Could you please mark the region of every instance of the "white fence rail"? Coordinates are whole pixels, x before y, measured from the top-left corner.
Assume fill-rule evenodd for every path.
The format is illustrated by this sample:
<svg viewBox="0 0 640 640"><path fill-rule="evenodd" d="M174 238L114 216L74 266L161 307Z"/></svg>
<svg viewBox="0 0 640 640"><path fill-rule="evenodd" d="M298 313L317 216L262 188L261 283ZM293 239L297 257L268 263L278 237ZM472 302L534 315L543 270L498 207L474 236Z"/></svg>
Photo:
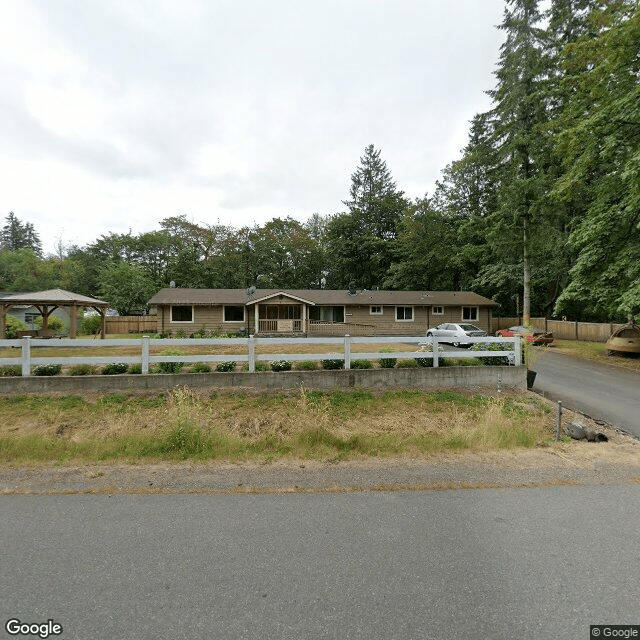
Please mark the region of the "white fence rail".
<svg viewBox="0 0 640 640"><path fill-rule="evenodd" d="M521 339L492 337L468 338L470 343L493 343L504 344L504 351L470 351L462 349L442 351L440 345L444 342L435 337L405 337L355 337L347 335L343 337L291 338L258 338L254 337L227 339L151 339L147 337L140 339L109 339L97 341L92 339L69 339L51 340L26 337L19 340L0 340L0 348L20 348L20 357L0 358L0 366L20 365L22 376L30 376L33 366L56 364L65 365L94 365L114 363L140 364L142 373L147 374L151 365L163 362L203 363L212 362L247 362L249 372L255 372L257 361L270 362L281 360L296 361L316 361L334 359L344 360L344 369L350 369L352 361L357 359L414 358L433 358L433 367L438 367L441 358L461 358L506 357L511 365L521 366L522 350ZM40 357L32 355L32 349L37 347L55 348L64 347L80 348L137 347L139 351L138 355L78 356L57 355ZM246 354L219 354L205 353L194 355L151 355L151 344L154 348L164 346L170 347L245 346ZM335 345L340 348L330 353L284 353L279 349L266 353L258 353L257 348L289 345ZM355 344L406 344L417 345L414 351L377 352L354 352L351 347Z"/></svg>

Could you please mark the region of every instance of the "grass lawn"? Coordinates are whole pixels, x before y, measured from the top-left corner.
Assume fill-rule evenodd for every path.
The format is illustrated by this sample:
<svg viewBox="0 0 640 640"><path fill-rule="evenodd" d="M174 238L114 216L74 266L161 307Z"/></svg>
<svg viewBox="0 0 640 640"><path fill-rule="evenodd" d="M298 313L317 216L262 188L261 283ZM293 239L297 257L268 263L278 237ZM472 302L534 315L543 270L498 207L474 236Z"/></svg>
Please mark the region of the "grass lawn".
<svg viewBox="0 0 640 640"><path fill-rule="evenodd" d="M640 371L640 357L627 356L621 355L609 355L606 343L565 340L557 340L549 347L542 347L539 349L549 348L555 351L582 358L594 361L618 366L637 371Z"/></svg>
<svg viewBox="0 0 640 640"><path fill-rule="evenodd" d="M421 457L444 451L481 451L538 446L553 439L553 417L549 406L532 395L493 397L450 392L396 391L377 396L363 390L324 392L302 391L296 395L252 396L237 394L202 395L181 386L170 392L143 397L133 395L117 394L88 398L77 396L50 397L28 396L0 398L0 461L7 463L123 460L132 462L158 460L269 460L293 458L327 460L370 457L406 456Z"/></svg>

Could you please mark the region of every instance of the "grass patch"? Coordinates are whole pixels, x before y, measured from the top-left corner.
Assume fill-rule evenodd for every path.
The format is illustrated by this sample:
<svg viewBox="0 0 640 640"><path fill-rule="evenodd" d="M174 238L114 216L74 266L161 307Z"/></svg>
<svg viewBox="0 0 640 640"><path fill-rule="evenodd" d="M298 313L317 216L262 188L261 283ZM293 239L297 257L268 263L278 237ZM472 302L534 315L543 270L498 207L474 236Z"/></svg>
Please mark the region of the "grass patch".
<svg viewBox="0 0 640 640"><path fill-rule="evenodd" d="M485 450L534 446L553 437L554 419L546 405L528 396L502 396L498 398L447 391L431 393L405 390L376 395L366 390L324 392L303 390L297 395L256 396L243 394L200 395L184 386L163 394L140 396L115 393L96 398L21 396L0 399L0 460L5 462L135 460L268 460L287 458L330 460L373 456L426 455L442 451Z"/></svg>

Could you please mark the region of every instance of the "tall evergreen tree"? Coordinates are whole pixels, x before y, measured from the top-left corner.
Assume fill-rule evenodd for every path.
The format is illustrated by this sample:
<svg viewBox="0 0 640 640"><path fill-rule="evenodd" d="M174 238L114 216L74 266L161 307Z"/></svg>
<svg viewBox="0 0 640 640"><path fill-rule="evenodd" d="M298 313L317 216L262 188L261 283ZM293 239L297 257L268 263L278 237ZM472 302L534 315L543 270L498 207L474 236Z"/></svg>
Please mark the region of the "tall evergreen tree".
<svg viewBox="0 0 640 640"><path fill-rule="evenodd" d="M42 248L41 241L34 227L31 223L22 223L11 210L5 219L5 224L0 232L0 249L12 251L23 249L31 249L38 257L42 258Z"/></svg>

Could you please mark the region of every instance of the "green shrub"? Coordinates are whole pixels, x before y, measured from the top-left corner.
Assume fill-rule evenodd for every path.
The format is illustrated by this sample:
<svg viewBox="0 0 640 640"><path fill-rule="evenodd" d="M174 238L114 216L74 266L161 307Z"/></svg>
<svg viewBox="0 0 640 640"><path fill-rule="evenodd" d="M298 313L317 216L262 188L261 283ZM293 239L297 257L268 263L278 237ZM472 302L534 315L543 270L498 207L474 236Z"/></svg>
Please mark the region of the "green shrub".
<svg viewBox="0 0 640 640"><path fill-rule="evenodd" d="M102 325L102 320L101 316L96 314L97 315L84 316L80 323L80 333L86 335L94 335L98 334Z"/></svg>
<svg viewBox="0 0 640 640"><path fill-rule="evenodd" d="M206 363L202 362L196 362L192 368L191 367L190 373L210 373L211 371L211 366Z"/></svg>
<svg viewBox="0 0 640 640"><path fill-rule="evenodd" d="M217 363L216 367L216 371L221 372L231 372L235 371L236 366L236 362L232 361L222 362Z"/></svg>
<svg viewBox="0 0 640 640"><path fill-rule="evenodd" d="M284 360L274 361L271 364L271 370L275 372L290 371L292 367L292 362Z"/></svg>
<svg viewBox="0 0 640 640"><path fill-rule="evenodd" d="M371 362L372 361L361 359L363 360L352 360L350 365L352 370L353 369L371 369L373 366Z"/></svg>
<svg viewBox="0 0 640 640"><path fill-rule="evenodd" d="M344 359L322 359L322 365L323 369L328 370L338 370L344 368Z"/></svg>
<svg viewBox="0 0 640 640"><path fill-rule="evenodd" d="M295 369L300 370L305 370L309 371L318 369L318 363L315 361L300 361L295 363Z"/></svg>
<svg viewBox="0 0 640 640"><path fill-rule="evenodd" d="M470 350L475 352L498 351L508 350L504 344L498 343L489 343L481 342L473 345ZM483 365L490 366L509 365L509 358L506 356L497 356L493 357L483 357L479 359Z"/></svg>
<svg viewBox="0 0 640 640"><path fill-rule="evenodd" d="M264 372L270 370L269 363L262 361L255 361L255 372ZM249 362L244 362L241 369L245 372L249 372Z"/></svg>
<svg viewBox="0 0 640 640"><path fill-rule="evenodd" d="M142 365L138 363L134 363L134 364L129 365L127 372L129 374L141 374L142 372Z"/></svg>
<svg viewBox="0 0 640 640"><path fill-rule="evenodd" d="M91 365L87 364L81 364L70 367L69 371L69 375L74 376L92 375L95 374L95 367Z"/></svg>
<svg viewBox="0 0 640 640"><path fill-rule="evenodd" d="M21 376L22 369L20 365L6 365L4 366L0 366L0 377L4 377Z"/></svg>
<svg viewBox="0 0 640 640"><path fill-rule="evenodd" d="M185 329L180 329L176 331L176 338L183 339L188 337L188 335Z"/></svg>
<svg viewBox="0 0 640 640"><path fill-rule="evenodd" d="M402 359L397 361L397 368L415 368L415 367L419 366L416 360L417 359Z"/></svg>
<svg viewBox="0 0 640 640"><path fill-rule="evenodd" d="M109 363L103 367L101 371L102 375L118 375L126 373L128 369L128 365L125 363Z"/></svg>
<svg viewBox="0 0 640 640"><path fill-rule="evenodd" d="M58 332L62 332L66 330L65 324L60 317L54 315L50 315L48 319L48 329ZM42 328L43 324L43 316L39 316L34 319L34 325L38 327L38 328Z"/></svg>
<svg viewBox="0 0 640 640"><path fill-rule="evenodd" d="M9 314L5 315L5 334L7 339L12 339L17 337L18 332L22 331L26 331L28 329L26 324L17 318Z"/></svg>
<svg viewBox="0 0 640 640"><path fill-rule="evenodd" d="M157 365L160 373L171 374L175 374L179 373L183 368L186 364L183 362L161 362ZM160 355L171 356L176 356L185 355L182 351L174 349L170 349L162 351Z"/></svg>
<svg viewBox="0 0 640 640"><path fill-rule="evenodd" d="M38 376L52 376L59 375L62 369L62 366L58 364L50 364L48 365L44 365L36 366L33 370L33 375Z"/></svg>

